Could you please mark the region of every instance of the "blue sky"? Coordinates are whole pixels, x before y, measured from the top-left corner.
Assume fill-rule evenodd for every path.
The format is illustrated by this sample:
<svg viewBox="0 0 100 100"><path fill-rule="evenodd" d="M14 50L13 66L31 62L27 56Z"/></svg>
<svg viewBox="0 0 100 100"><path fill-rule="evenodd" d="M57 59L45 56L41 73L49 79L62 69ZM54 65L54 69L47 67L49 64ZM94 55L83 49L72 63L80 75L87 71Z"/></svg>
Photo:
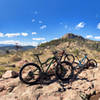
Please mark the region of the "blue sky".
<svg viewBox="0 0 100 100"><path fill-rule="evenodd" d="M13 44L17 43L21 45L37 45L40 43L48 41L62 37L65 34L70 32L90 39L100 41L100 0L0 0L0 44Z"/></svg>

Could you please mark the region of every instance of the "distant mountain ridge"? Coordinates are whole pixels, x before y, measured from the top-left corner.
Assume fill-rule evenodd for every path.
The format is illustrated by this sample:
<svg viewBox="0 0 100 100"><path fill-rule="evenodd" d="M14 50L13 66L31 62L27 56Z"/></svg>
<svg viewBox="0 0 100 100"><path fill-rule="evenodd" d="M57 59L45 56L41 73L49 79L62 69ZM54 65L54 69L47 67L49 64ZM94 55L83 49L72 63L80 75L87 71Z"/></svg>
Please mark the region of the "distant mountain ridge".
<svg viewBox="0 0 100 100"><path fill-rule="evenodd" d="M16 51L16 45L2 45L1 43L0 48L0 50L6 50L15 49ZM24 50L35 48L35 46L19 46L19 49Z"/></svg>
<svg viewBox="0 0 100 100"><path fill-rule="evenodd" d="M13 52L17 51L16 45L5 45L7 44L3 45L5 44L0 44L0 54L6 54L8 52L12 52L13 50ZM35 48L35 46L19 46L19 49L18 50L24 51Z"/></svg>

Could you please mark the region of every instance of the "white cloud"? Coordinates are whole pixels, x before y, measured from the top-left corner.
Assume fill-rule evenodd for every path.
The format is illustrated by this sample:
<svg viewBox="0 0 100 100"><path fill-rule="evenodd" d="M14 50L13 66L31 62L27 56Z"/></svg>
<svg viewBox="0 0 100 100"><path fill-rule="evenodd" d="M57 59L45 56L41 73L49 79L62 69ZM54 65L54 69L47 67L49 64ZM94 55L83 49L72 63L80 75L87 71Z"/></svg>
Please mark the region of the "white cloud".
<svg viewBox="0 0 100 100"><path fill-rule="evenodd" d="M98 36L88 35L85 37L89 39L89 38L93 38L92 39L100 40L100 36Z"/></svg>
<svg viewBox="0 0 100 100"><path fill-rule="evenodd" d="M16 43L20 44L20 42L19 41L11 40L8 40L4 41L0 41L0 44L11 44L15 45Z"/></svg>
<svg viewBox="0 0 100 100"><path fill-rule="evenodd" d="M94 39L100 39L100 36L95 36Z"/></svg>
<svg viewBox="0 0 100 100"><path fill-rule="evenodd" d="M5 36L10 37L20 36L20 33L6 33Z"/></svg>
<svg viewBox="0 0 100 100"><path fill-rule="evenodd" d="M32 42L32 46L36 46L40 43L37 42Z"/></svg>
<svg viewBox="0 0 100 100"><path fill-rule="evenodd" d="M84 22L80 22L80 23L76 25L76 29L84 28L85 27L85 23Z"/></svg>
<svg viewBox="0 0 100 100"><path fill-rule="evenodd" d="M32 38L32 40L38 40L36 41L41 40L45 40L45 38Z"/></svg>
<svg viewBox="0 0 100 100"><path fill-rule="evenodd" d="M47 25L43 25L39 28L42 29L48 28L47 27Z"/></svg>
<svg viewBox="0 0 100 100"><path fill-rule="evenodd" d="M32 22L35 22L35 19L32 19Z"/></svg>
<svg viewBox="0 0 100 100"><path fill-rule="evenodd" d="M37 46L38 44L38 42L22 42L18 45L27 46Z"/></svg>
<svg viewBox="0 0 100 100"><path fill-rule="evenodd" d="M97 24L97 29L100 29L100 23Z"/></svg>
<svg viewBox="0 0 100 100"><path fill-rule="evenodd" d="M40 42L42 43L46 43L48 41L42 41L44 42Z"/></svg>
<svg viewBox="0 0 100 100"><path fill-rule="evenodd" d="M44 22L40 20L39 22L40 24Z"/></svg>
<svg viewBox="0 0 100 100"><path fill-rule="evenodd" d="M57 37L53 39L55 40L59 39L57 38Z"/></svg>
<svg viewBox="0 0 100 100"><path fill-rule="evenodd" d="M3 37L4 35L4 34L0 32L0 37Z"/></svg>
<svg viewBox="0 0 100 100"><path fill-rule="evenodd" d="M7 40L5 41L0 41L0 44L7 44L5 45L9 44L16 45L17 42L18 45L25 46L37 46L38 44L38 42L23 42L12 40Z"/></svg>
<svg viewBox="0 0 100 100"><path fill-rule="evenodd" d="M28 36L28 33L21 33L23 37L24 36Z"/></svg>
<svg viewBox="0 0 100 100"><path fill-rule="evenodd" d="M89 38L87 39L92 38L94 37L91 35L87 35L86 38Z"/></svg>
<svg viewBox="0 0 100 100"><path fill-rule="evenodd" d="M33 35L38 34L37 32L32 32Z"/></svg>
<svg viewBox="0 0 100 100"><path fill-rule="evenodd" d="M3 36L11 37L15 37L20 36L22 35L23 36L28 36L28 33L21 32L23 33L7 33Z"/></svg>

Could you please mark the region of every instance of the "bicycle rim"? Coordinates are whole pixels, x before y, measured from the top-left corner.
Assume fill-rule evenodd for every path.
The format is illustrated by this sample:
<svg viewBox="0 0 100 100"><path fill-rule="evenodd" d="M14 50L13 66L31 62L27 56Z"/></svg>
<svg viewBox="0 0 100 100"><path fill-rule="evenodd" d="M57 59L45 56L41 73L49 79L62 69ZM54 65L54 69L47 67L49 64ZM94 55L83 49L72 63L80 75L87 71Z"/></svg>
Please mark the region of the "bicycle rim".
<svg viewBox="0 0 100 100"><path fill-rule="evenodd" d="M31 63L24 65L21 69L19 75L21 81L27 84L34 84L39 80L39 76L41 71L38 65Z"/></svg>

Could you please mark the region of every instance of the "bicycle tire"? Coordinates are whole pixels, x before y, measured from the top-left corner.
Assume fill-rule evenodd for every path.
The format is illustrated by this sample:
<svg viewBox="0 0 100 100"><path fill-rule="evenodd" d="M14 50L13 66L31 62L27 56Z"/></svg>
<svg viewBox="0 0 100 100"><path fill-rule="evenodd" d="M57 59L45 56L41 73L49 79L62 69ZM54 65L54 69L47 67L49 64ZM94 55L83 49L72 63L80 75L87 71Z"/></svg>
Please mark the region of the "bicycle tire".
<svg viewBox="0 0 100 100"><path fill-rule="evenodd" d="M37 68L35 69L36 70L38 71L38 74L40 74L41 73L41 70L40 67L37 64L34 64L34 63L29 63L22 66L19 73L19 78L23 83L25 83L25 84L30 84L30 85L36 84L38 80L38 78L35 80L34 81L31 81L31 82L27 80L27 78L26 78L27 76L25 77L26 79L23 78L23 75L25 75L23 74L23 71L26 71L25 68L28 68L29 69L29 66L31 66L32 68ZM31 70L28 74L31 72L31 74L34 74L35 75ZM33 77L32 75L31 75ZM38 76L39 77L39 76Z"/></svg>
<svg viewBox="0 0 100 100"><path fill-rule="evenodd" d="M63 62L62 61L60 65L59 63L56 67L56 76L62 81L68 81L72 78L73 72L72 64L70 62L64 61ZM70 71L66 77L65 74L67 74L68 69L69 71L70 69ZM66 66L65 68L63 65L64 63ZM65 71L66 71L66 72L65 72Z"/></svg>
<svg viewBox="0 0 100 100"><path fill-rule="evenodd" d="M64 61L67 61L71 63L74 63L75 59L75 57L71 54L67 54L66 56L65 54ZM71 61L70 62L70 60L71 60Z"/></svg>
<svg viewBox="0 0 100 100"><path fill-rule="evenodd" d="M90 67L94 68L95 67L96 68L97 67L97 63L96 60L92 59L91 58L88 62L88 67L92 68Z"/></svg>

